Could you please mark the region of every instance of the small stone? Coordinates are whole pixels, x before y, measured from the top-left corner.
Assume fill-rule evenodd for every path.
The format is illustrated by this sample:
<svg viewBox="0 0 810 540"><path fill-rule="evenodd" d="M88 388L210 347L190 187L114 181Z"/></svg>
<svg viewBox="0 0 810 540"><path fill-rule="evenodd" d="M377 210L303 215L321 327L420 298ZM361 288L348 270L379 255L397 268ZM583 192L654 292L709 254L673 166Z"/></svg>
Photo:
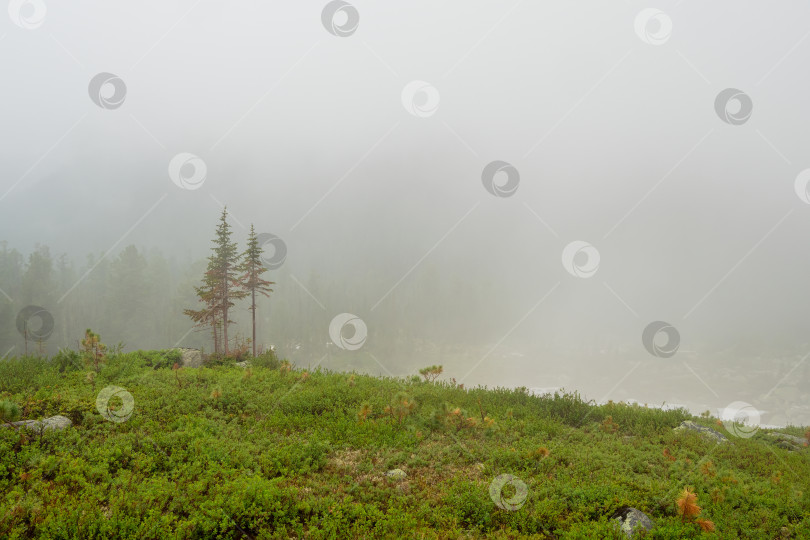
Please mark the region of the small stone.
<svg viewBox="0 0 810 540"><path fill-rule="evenodd" d="M404 478L408 475L401 469L397 468L397 469L390 470L385 473L385 476L388 477L398 479Z"/></svg>
<svg viewBox="0 0 810 540"><path fill-rule="evenodd" d="M622 531L630 538L640 529L648 531L654 527L654 522L645 514L636 508L624 506L618 510L610 517L618 522Z"/></svg>
<svg viewBox="0 0 810 540"><path fill-rule="evenodd" d="M246 360L247 361L243 361L235 363L236 366L243 368L247 368L251 366L250 362Z"/></svg>

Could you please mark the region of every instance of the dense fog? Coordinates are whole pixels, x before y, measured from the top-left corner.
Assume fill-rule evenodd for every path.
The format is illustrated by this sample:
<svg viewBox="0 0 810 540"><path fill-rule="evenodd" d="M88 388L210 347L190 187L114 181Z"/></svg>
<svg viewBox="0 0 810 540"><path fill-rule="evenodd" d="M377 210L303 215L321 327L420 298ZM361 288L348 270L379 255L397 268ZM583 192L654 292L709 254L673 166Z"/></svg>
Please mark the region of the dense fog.
<svg viewBox="0 0 810 540"><path fill-rule="evenodd" d="M640 2L355 2L324 11L325 2L145 1L135 3L49 2L43 14L35 1L0 22L0 163L0 355L53 354L61 347L75 347L87 327L125 350L212 346L209 333L195 329L183 310L198 307L196 294L223 206L242 251L250 226L279 240L265 245L274 293L259 301L257 342L302 366L400 376L437 363L460 384L578 390L588 399L683 405L698 413L741 402L760 412L762 424L810 423L810 248L810 150L808 4L797 1L774 4L663 2L653 7ZM53 317L53 331L42 343L24 341L17 324L25 307L38 305ZM356 349L330 333L330 325L345 312L363 321ZM250 333L248 303L239 301L231 333L244 340Z"/></svg>

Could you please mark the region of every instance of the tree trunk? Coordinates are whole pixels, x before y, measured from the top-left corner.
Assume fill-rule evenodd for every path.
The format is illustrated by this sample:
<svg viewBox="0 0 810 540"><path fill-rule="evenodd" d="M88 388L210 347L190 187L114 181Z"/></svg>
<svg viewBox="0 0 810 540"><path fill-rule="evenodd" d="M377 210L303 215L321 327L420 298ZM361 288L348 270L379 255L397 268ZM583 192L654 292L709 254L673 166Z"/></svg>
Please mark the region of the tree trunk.
<svg viewBox="0 0 810 540"><path fill-rule="evenodd" d="M219 349L218 330L216 316L212 320L211 324L213 336L214 344L214 351L215 355L219 355Z"/></svg>
<svg viewBox="0 0 810 540"><path fill-rule="evenodd" d="M228 281L228 269L226 265L224 272L224 285L223 304L223 330L224 352L225 356L229 355L228 354Z"/></svg>
<svg viewBox="0 0 810 540"><path fill-rule="evenodd" d="M253 357L256 357L256 315L255 292L255 288L252 291L252 337L253 353Z"/></svg>

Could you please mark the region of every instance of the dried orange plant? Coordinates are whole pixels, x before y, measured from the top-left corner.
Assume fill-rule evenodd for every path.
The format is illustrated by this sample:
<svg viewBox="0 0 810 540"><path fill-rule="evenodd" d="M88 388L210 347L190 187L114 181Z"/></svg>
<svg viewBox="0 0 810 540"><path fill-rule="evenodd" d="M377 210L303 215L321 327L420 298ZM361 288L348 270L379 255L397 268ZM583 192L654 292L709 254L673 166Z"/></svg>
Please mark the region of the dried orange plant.
<svg viewBox="0 0 810 540"><path fill-rule="evenodd" d="M694 519L701 511L701 507L697 505L697 494L692 491L689 487L686 487L681 494L681 496L676 502L678 509L678 514L684 522ZM713 521L702 519L695 519L695 523L699 525L704 532L712 532L716 529Z"/></svg>

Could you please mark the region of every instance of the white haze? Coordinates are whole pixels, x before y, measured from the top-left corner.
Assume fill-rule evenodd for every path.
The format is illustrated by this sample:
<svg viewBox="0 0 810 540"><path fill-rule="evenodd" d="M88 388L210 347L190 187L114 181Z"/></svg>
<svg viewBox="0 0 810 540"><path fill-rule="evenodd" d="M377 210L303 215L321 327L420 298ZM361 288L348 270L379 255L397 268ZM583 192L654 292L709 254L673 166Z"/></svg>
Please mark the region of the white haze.
<svg viewBox="0 0 810 540"><path fill-rule="evenodd" d="M366 321L370 338L358 355L374 354L381 373L405 374L430 363L444 363L446 374L472 385L576 388L591 399L683 403L696 411L742 401L769 412L769 423L810 422L810 352L808 299L810 207L794 193L794 179L810 162L809 4L799 1L765 4L730 2L477 2L465 1L353 2L361 16L357 33L344 39L328 34L321 23L322 1L48 2L45 24L29 32L0 16L0 163L0 238L27 255L39 242L76 260L133 244L189 264L206 256L221 203L227 204L240 243L249 224L282 237L289 248L284 270L303 281L314 272L346 285L330 292L325 317L351 310ZM460 276L480 285L484 301L470 308L469 320L440 321L452 328L471 327L480 340L474 347L458 342L456 355L421 358L405 342L376 355L374 333L402 318L425 318L427 309L407 302L415 275L433 271L448 302L464 302L463 294L448 287ZM206 162L209 176L199 190L181 190L168 179L168 162L179 152L193 152ZM644 326L658 319L675 325L681 336L680 352L668 359L652 357L640 343ZM600 250L601 264L593 278L577 279L560 264L563 247L573 240L585 240ZM492 160L506 160L520 171L521 183L514 197L496 198L483 189L480 171ZM412 79L430 82L442 95L437 113L429 118L412 117L402 106L400 92ZM672 37L661 47L641 42L632 25L638 11L657 6L673 19ZM723 123L714 111L715 96L727 87L740 88L753 99L753 116L741 127ZM103 110L88 98L88 80L104 70L120 76L128 87L123 107ZM291 277L276 285L314 302ZM321 351L297 361L315 366ZM327 327L314 325L311 331L328 340Z"/></svg>

